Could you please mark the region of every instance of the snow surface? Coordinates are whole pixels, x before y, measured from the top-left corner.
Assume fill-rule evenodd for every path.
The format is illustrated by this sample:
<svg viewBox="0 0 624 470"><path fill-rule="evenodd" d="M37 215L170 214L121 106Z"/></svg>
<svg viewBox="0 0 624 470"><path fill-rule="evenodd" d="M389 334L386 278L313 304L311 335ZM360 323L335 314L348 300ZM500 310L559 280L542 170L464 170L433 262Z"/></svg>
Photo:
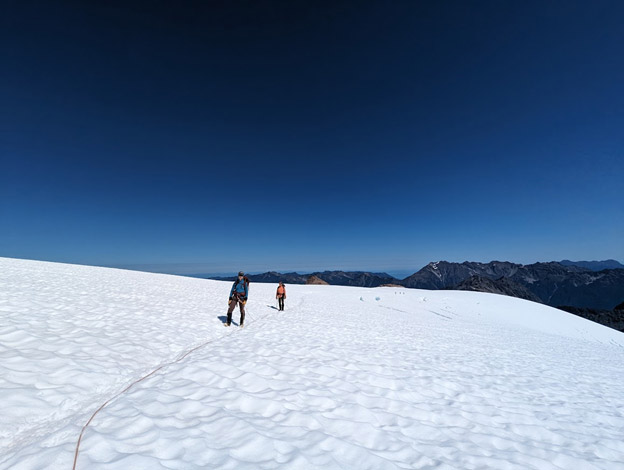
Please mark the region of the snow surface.
<svg viewBox="0 0 624 470"><path fill-rule="evenodd" d="M109 400L84 431L76 464L77 469L430 469L624 469L624 334L546 306L493 294L389 288L368 289L331 286L287 286L286 312L276 311L274 301L275 284L251 284L246 328L222 327L231 283L119 270L0 258L0 469L72 469L79 434L94 412ZM121 393L126 387L160 367L155 373Z"/></svg>

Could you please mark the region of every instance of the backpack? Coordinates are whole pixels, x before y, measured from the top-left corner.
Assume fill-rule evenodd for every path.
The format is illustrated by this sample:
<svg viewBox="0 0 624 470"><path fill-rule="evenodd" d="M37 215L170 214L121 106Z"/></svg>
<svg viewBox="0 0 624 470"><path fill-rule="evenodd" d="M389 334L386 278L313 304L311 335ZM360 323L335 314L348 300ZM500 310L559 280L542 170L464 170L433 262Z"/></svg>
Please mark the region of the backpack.
<svg viewBox="0 0 624 470"><path fill-rule="evenodd" d="M243 281L245 284L246 289L248 290L250 280L249 282L249 280L246 275L245 277L244 275L243 280ZM238 278L237 278L234 285L234 289L236 289L237 286L240 281Z"/></svg>

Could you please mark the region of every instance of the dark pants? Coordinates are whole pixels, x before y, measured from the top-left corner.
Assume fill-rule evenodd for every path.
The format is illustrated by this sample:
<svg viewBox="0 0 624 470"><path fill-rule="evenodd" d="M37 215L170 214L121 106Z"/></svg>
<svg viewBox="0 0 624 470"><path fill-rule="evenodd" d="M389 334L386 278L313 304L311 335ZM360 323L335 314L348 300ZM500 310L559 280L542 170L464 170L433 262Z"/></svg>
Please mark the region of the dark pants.
<svg viewBox="0 0 624 470"><path fill-rule="evenodd" d="M240 300L235 297L235 298L231 300L227 314L227 324L230 325L232 320L232 313L238 303L240 312L240 325L244 325L245 313L245 304Z"/></svg>
<svg viewBox="0 0 624 470"><path fill-rule="evenodd" d="M279 310L282 311L284 310L284 297L278 297L278 300Z"/></svg>

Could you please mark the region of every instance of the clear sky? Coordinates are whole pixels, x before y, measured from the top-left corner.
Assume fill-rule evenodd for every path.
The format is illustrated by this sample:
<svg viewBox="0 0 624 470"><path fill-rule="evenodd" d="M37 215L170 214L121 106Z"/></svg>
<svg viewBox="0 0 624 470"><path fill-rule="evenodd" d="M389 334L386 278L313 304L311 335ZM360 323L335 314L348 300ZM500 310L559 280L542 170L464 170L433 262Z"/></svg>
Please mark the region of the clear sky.
<svg viewBox="0 0 624 470"><path fill-rule="evenodd" d="M1 144L0 256L192 273L280 270L354 269L409 273L432 261L534 261L624 258L624 2L315 1L132 2L32 1L4 1L1 12L2 72L0 80Z"/></svg>

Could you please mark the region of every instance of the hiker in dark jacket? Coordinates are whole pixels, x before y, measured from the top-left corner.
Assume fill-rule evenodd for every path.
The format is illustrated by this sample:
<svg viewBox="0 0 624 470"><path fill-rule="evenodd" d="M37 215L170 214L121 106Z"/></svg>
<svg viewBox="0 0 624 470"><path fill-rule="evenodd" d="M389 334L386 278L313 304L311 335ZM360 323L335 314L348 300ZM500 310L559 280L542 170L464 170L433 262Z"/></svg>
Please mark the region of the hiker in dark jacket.
<svg viewBox="0 0 624 470"><path fill-rule="evenodd" d="M286 299L286 295L285 286L283 282L280 282L276 293L276 299L278 299L279 311L283 311L284 309L284 300Z"/></svg>
<svg viewBox="0 0 624 470"><path fill-rule="evenodd" d="M232 314L237 304L239 305L240 313L240 327L243 327L245 316L245 304L248 298L249 285L249 281L242 271L238 273L238 278L234 283L230 292L229 299L229 308L227 314L227 321L226 326L231 326Z"/></svg>

